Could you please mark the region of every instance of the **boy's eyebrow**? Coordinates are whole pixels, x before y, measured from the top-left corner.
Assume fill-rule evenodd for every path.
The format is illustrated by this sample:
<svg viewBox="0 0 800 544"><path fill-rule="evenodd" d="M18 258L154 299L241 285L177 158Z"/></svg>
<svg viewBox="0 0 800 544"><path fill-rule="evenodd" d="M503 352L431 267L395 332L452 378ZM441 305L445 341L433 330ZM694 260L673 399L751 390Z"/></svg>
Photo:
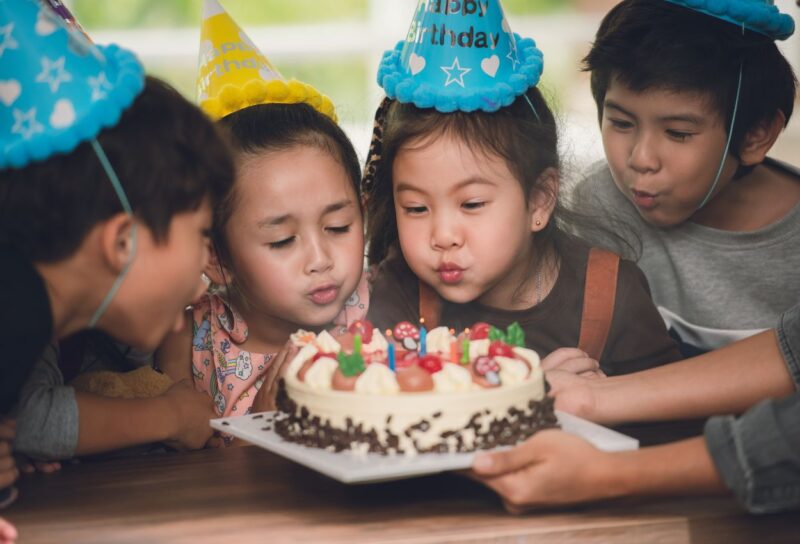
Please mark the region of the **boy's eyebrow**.
<svg viewBox="0 0 800 544"><path fill-rule="evenodd" d="M689 113L685 113L681 114L669 115L657 118L661 122L684 122L696 125L703 125L703 120L699 117ZM636 115L630 112L617 103L610 100L604 100L604 108L616 110L629 117L636 118Z"/></svg>
<svg viewBox="0 0 800 544"><path fill-rule="evenodd" d="M637 118L632 112L630 112L617 103L607 99L604 102L604 109L611 109L616 110L630 117Z"/></svg>
<svg viewBox="0 0 800 544"><path fill-rule="evenodd" d="M660 117L659 120L663 122L684 122L696 125L702 125L704 120L694 115L686 113L688 114L679 114Z"/></svg>

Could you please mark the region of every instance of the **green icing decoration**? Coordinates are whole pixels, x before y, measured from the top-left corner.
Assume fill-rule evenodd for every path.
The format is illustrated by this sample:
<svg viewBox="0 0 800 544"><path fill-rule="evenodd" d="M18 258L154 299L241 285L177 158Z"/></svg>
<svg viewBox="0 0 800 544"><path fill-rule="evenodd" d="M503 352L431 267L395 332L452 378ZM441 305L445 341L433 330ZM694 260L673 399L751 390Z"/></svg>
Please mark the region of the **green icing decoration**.
<svg viewBox="0 0 800 544"><path fill-rule="evenodd" d="M505 341L505 334L499 329L491 325L488 337L489 341L495 341L499 340L501 341Z"/></svg>
<svg viewBox="0 0 800 544"><path fill-rule="evenodd" d="M364 360L360 353L347 354L343 351L338 354L337 358L339 363L339 367L343 375L347 377L352 377L359 374L365 370L365 365Z"/></svg>
<svg viewBox="0 0 800 544"><path fill-rule="evenodd" d="M515 346L525 348L525 334L522 328L518 322L514 322L508 327L505 340L507 344Z"/></svg>

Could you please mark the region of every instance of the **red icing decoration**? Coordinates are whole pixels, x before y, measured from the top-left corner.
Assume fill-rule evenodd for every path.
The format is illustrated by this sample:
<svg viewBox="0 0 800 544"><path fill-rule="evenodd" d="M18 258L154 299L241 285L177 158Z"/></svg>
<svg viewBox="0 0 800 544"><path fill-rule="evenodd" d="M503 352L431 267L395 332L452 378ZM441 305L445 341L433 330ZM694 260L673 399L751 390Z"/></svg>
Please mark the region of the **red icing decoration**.
<svg viewBox="0 0 800 544"><path fill-rule="evenodd" d="M421 358L418 363L419 367L425 370L431 374L441 371L443 367L442 361L438 356L429 354Z"/></svg>
<svg viewBox="0 0 800 544"><path fill-rule="evenodd" d="M470 330L470 340L477 340L488 339L489 332L491 327L488 323L482 322L477 322Z"/></svg>
<svg viewBox="0 0 800 544"><path fill-rule="evenodd" d="M312 357L311 361L314 362L321 358L326 357L333 359L335 361L337 361L337 355L333 353L318 352Z"/></svg>
<svg viewBox="0 0 800 544"><path fill-rule="evenodd" d="M408 392L417 392L433 390L434 386L433 380L430 374L418 366L412 366L399 369L396 374L396 378L401 391Z"/></svg>
<svg viewBox="0 0 800 544"><path fill-rule="evenodd" d="M371 342L373 332L374 328L373 324L367 320L359 320L354 322L349 326L348 331L354 335L357 334L361 335L363 344L367 344Z"/></svg>
<svg viewBox="0 0 800 544"><path fill-rule="evenodd" d="M397 324L393 331L393 335L399 342L406 338L412 338L415 340L419 340L419 329L414 325L408 321L404 321Z"/></svg>
<svg viewBox="0 0 800 544"><path fill-rule="evenodd" d="M488 353L490 357L502 356L503 357L514 358L513 348L507 344L499 340L495 340L490 344L488 349Z"/></svg>

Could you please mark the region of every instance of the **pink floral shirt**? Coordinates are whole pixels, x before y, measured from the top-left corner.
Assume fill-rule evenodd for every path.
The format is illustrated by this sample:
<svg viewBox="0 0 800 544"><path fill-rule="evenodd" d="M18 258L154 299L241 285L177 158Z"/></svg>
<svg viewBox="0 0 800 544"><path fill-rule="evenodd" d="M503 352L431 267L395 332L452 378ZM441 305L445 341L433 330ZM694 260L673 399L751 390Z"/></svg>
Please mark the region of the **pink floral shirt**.
<svg viewBox="0 0 800 544"><path fill-rule="evenodd" d="M248 338L248 327L240 314L219 295L205 294L193 307L192 362L193 379L197 390L206 392L213 398L218 416L244 415L250 412L255 396L263 382L265 373L276 354L272 353L264 354L249 352L239 347ZM334 327L345 328L355 321L366 318L369 296L367 275L365 271L357 288L334 321Z"/></svg>

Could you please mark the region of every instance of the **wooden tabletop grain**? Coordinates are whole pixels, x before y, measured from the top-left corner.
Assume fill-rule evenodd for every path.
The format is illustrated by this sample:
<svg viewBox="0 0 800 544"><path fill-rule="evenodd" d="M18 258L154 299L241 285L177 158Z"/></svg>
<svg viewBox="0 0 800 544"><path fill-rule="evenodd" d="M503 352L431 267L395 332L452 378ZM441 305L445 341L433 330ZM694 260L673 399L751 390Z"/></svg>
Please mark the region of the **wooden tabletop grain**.
<svg viewBox="0 0 800 544"><path fill-rule="evenodd" d="M55 474L26 476L19 481L20 499L3 513L20 530L20 543L78 542L82 543L207 542L389 542L394 543L479 542L639 543L648 542L797 542L800 536L796 513L758 517L745 515L732 499L720 498L621 501L513 517L505 512L495 494L459 475L447 474L388 483L354 486L344 485L254 446L228 449L154 455L70 465Z"/></svg>

